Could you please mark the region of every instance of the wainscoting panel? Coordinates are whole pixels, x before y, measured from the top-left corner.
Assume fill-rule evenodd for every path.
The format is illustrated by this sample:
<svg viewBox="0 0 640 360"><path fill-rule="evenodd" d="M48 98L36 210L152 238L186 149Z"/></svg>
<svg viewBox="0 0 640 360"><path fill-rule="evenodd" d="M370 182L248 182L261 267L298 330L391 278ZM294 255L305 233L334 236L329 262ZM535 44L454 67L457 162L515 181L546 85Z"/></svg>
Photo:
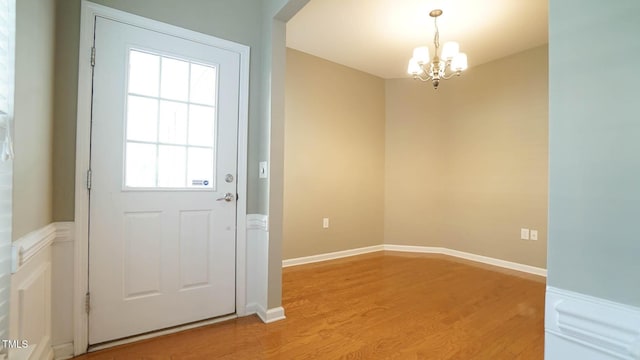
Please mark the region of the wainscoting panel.
<svg viewBox="0 0 640 360"><path fill-rule="evenodd" d="M9 349L9 359L50 359L54 356L51 347L51 240L43 237L41 242L48 242L43 247L36 243L28 249L33 249L37 246L37 251L30 252L28 257L22 257L20 262L11 278L10 318L10 340L27 341L28 347ZM24 238L33 238L32 233ZM21 244L20 239L13 244ZM39 232L46 235L45 231Z"/></svg>
<svg viewBox="0 0 640 360"><path fill-rule="evenodd" d="M39 360L54 358L54 352L57 359L70 358L69 348L72 347L72 318L71 300L73 281L73 223L67 222L50 224L26 235L13 243L13 273L11 277L10 320L10 340L27 341L28 347L11 348L9 359Z"/></svg>
<svg viewBox="0 0 640 360"><path fill-rule="evenodd" d="M577 359L584 360L640 360L640 308L633 307L557 288L547 287L546 298L545 323L545 360L554 360Z"/></svg>
<svg viewBox="0 0 640 360"><path fill-rule="evenodd" d="M268 309L267 307L269 238L268 225L268 216L260 214L249 214L247 217L247 303L246 310L247 314L256 314L266 323L284 319L284 309L281 307L274 309Z"/></svg>
<svg viewBox="0 0 640 360"><path fill-rule="evenodd" d="M247 314L259 313L261 310L265 311L267 304L267 292L268 250L268 226L267 215L257 214L251 214L247 216L247 301L246 310Z"/></svg>
<svg viewBox="0 0 640 360"><path fill-rule="evenodd" d="M74 222L56 222L56 237L52 245L52 343L54 354L54 358L58 360L69 359L73 356L73 320L73 287L74 265Z"/></svg>

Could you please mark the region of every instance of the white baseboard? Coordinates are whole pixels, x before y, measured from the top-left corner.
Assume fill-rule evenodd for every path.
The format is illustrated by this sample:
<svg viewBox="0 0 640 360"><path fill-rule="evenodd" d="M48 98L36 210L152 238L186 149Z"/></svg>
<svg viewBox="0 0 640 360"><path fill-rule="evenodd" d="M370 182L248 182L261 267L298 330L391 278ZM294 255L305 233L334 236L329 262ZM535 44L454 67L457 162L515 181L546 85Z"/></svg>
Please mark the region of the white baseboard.
<svg viewBox="0 0 640 360"><path fill-rule="evenodd" d="M266 310L260 305L255 303L251 303L246 306L247 315L255 314L265 323L269 323L286 319L284 307L279 307Z"/></svg>
<svg viewBox="0 0 640 360"><path fill-rule="evenodd" d="M447 248L439 247L406 246L404 245L384 245L384 250L391 251L423 253L429 253L446 255L500 267L536 275L546 277L547 275L547 270L542 268L532 266L508 261L484 256L460 251Z"/></svg>
<svg viewBox="0 0 640 360"><path fill-rule="evenodd" d="M270 323L286 319L284 309L285 308L281 307L272 308L265 311L263 307L258 307L256 314L257 314L264 323Z"/></svg>
<svg viewBox="0 0 640 360"><path fill-rule="evenodd" d="M545 359L550 360L572 359L591 360L604 360L615 359L636 360L640 359L640 308L630 306L553 287L547 287L546 298L545 325Z"/></svg>
<svg viewBox="0 0 640 360"><path fill-rule="evenodd" d="M392 251L403 252L420 253L441 254L469 260L509 269L541 276L546 277L548 273L546 269L531 266L503 260L441 247L431 247L386 244L373 246L315 255L304 257L283 260L283 267L288 267L331 260L380 251Z"/></svg>
<svg viewBox="0 0 640 360"><path fill-rule="evenodd" d="M287 267L300 265L313 263L359 255L374 252L380 251L384 250L384 245L376 245L372 246L359 248L316 255L283 260L283 267Z"/></svg>
<svg viewBox="0 0 640 360"><path fill-rule="evenodd" d="M74 357L74 348L73 343L65 343L67 344L56 345L58 346L53 346L53 358L56 360L63 360L70 359Z"/></svg>

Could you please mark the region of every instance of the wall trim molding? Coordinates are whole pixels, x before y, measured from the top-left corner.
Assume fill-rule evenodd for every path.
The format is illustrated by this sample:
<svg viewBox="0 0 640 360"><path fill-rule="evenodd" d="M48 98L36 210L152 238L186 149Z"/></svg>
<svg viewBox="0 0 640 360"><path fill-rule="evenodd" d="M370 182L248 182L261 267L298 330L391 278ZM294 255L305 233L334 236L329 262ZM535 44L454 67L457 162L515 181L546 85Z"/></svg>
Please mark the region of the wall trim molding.
<svg viewBox="0 0 640 360"><path fill-rule="evenodd" d="M68 221L64 222L57 222L53 223L56 229L56 236L53 243L54 245L59 243L74 242L74 237L75 227L73 221Z"/></svg>
<svg viewBox="0 0 640 360"><path fill-rule="evenodd" d="M268 232L268 215L258 214L248 214L246 224L247 230L260 230Z"/></svg>
<svg viewBox="0 0 640 360"><path fill-rule="evenodd" d="M12 244L12 273L17 272L20 268L26 264L42 250L51 245L58 243L73 241L73 235L74 229L73 222L53 222L39 229L33 231L16 240Z"/></svg>
<svg viewBox="0 0 640 360"><path fill-rule="evenodd" d="M584 354L593 355L589 358L640 360L640 308L622 304L562 289L547 286L546 297L545 329L547 340L546 356L550 358L565 358L579 351Z"/></svg>
<svg viewBox="0 0 640 360"><path fill-rule="evenodd" d="M53 351L53 358L56 360L63 360L70 359L74 357L74 349L72 341L71 343L67 343L58 345L52 347Z"/></svg>
<svg viewBox="0 0 640 360"><path fill-rule="evenodd" d="M368 253L381 251L385 250L383 245L376 245L372 246L333 252L309 256L296 258L287 259L282 261L284 267L288 267L307 264L320 262L354 256Z"/></svg>
<svg viewBox="0 0 640 360"><path fill-rule="evenodd" d="M385 244L340 251L297 258L283 260L283 267L287 267L307 264L331 260L380 251L393 251L400 252L423 253L446 255L504 268L546 277L548 273L546 269L536 267L470 253L460 251L441 247L430 247L401 245Z"/></svg>
<svg viewBox="0 0 640 360"><path fill-rule="evenodd" d="M255 303L247 304L247 314L255 314L261 319L263 323L270 323L286 319L284 307L278 307L266 310L260 305Z"/></svg>
<svg viewBox="0 0 640 360"><path fill-rule="evenodd" d="M281 307L272 308L265 311L265 309L259 306L256 313L261 320L265 323L270 323L286 319L285 312L284 308L280 306Z"/></svg>
<svg viewBox="0 0 640 360"><path fill-rule="evenodd" d="M56 226L54 222L27 234L13 242L12 247L12 273L16 272L33 258L41 250L51 245L56 237Z"/></svg>
<svg viewBox="0 0 640 360"><path fill-rule="evenodd" d="M495 266L546 277L548 273L546 269L518 263L471 253L461 251L442 247L429 247L415 246L397 245L385 244L383 250L390 251L422 253L428 253L446 255Z"/></svg>

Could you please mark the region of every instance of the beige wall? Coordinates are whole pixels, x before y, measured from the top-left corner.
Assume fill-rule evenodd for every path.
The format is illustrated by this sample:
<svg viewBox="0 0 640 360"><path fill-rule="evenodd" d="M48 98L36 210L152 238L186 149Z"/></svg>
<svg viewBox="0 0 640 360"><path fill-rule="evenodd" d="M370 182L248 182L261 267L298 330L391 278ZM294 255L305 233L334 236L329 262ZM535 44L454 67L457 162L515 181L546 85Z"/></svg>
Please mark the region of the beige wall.
<svg viewBox="0 0 640 360"><path fill-rule="evenodd" d="M16 4L16 47L14 127L15 133L14 143L15 149L13 197L13 240L49 224L52 220L52 144L53 110L55 7L55 0L18 0Z"/></svg>
<svg viewBox="0 0 640 360"><path fill-rule="evenodd" d="M386 243L428 246L439 246L540 267L546 267L548 132L548 49L543 46L472 68L460 78L444 82L436 92L427 84L418 84L410 79L387 80L386 147L386 224L385 239ZM537 229L539 241L519 241L520 228Z"/></svg>
<svg viewBox="0 0 640 360"><path fill-rule="evenodd" d="M384 171L385 95L383 79L294 50L287 48L285 119L284 216L283 259L287 259L380 244L383 244L384 202ZM322 217L330 218L330 228L322 229Z"/></svg>
<svg viewBox="0 0 640 360"><path fill-rule="evenodd" d="M429 85L409 79L386 80L386 83L385 211L385 242L391 244L446 246L441 235L442 221L442 207L445 200L443 174L446 161L445 141L444 137L447 120L443 116L443 106L437 102L444 100L440 93L434 93Z"/></svg>

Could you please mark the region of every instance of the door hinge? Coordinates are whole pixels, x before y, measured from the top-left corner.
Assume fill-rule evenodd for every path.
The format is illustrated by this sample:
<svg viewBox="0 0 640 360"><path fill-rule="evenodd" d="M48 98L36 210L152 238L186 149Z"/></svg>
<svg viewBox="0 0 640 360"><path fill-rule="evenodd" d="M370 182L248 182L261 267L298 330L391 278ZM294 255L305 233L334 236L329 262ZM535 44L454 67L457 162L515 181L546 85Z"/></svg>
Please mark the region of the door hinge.
<svg viewBox="0 0 640 360"><path fill-rule="evenodd" d="M92 182L92 172L89 168L89 170L87 170L87 176L86 185L88 190L92 189L91 188Z"/></svg>
<svg viewBox="0 0 640 360"><path fill-rule="evenodd" d="M90 294L88 291L85 296L85 310L88 315L90 311Z"/></svg>
<svg viewBox="0 0 640 360"><path fill-rule="evenodd" d="M91 49L91 66L95 66L96 49L97 48L93 47Z"/></svg>

